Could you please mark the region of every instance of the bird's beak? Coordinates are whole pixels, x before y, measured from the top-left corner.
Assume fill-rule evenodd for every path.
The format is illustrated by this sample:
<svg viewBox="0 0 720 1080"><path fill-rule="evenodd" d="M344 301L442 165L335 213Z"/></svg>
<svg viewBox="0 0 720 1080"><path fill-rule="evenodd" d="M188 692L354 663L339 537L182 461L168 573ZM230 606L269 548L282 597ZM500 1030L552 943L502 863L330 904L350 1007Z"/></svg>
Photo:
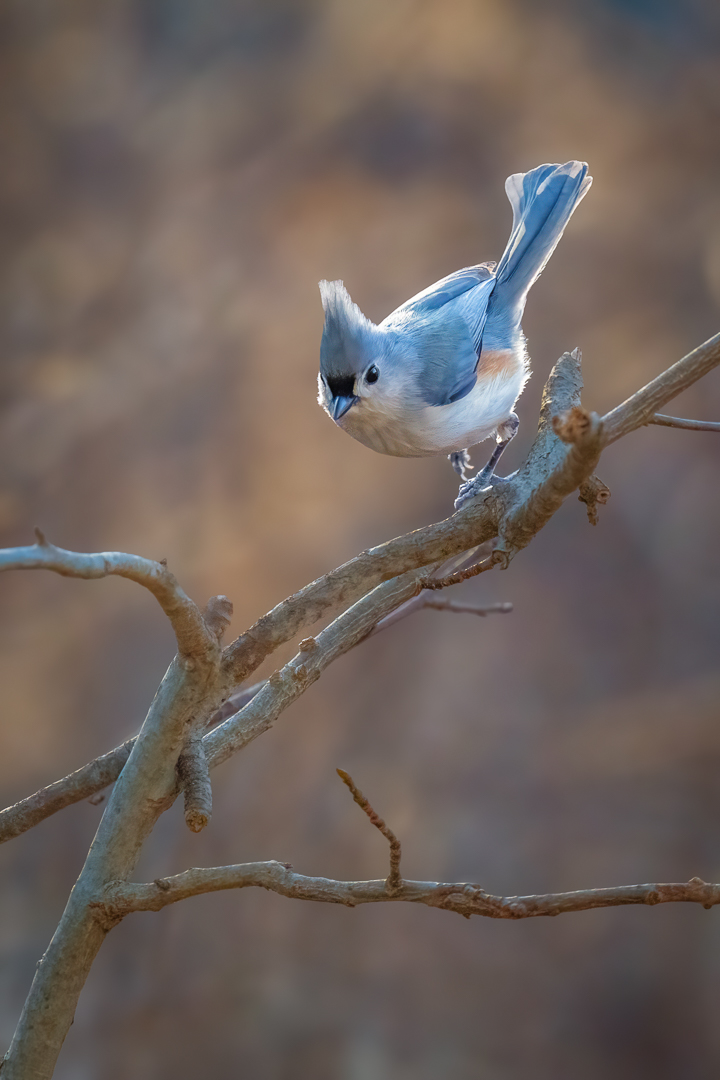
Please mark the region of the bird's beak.
<svg viewBox="0 0 720 1080"><path fill-rule="evenodd" d="M358 397L354 395L348 396L343 396L339 395L332 398L331 407L331 416L335 422L342 418L355 403L359 401Z"/></svg>

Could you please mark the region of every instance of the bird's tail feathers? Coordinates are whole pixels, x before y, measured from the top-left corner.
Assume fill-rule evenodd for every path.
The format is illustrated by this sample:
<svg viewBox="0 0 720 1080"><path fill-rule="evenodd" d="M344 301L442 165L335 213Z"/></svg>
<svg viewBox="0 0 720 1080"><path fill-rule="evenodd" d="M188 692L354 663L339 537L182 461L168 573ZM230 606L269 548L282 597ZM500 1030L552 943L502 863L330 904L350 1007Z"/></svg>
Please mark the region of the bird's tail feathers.
<svg viewBox="0 0 720 1080"><path fill-rule="evenodd" d="M577 161L571 161L563 165L551 164L542 165L525 174L520 173L510 176L506 182L506 192L513 208L513 229L504 253L497 267L495 299L522 314L527 293L546 265L573 213L592 183L587 164Z"/></svg>

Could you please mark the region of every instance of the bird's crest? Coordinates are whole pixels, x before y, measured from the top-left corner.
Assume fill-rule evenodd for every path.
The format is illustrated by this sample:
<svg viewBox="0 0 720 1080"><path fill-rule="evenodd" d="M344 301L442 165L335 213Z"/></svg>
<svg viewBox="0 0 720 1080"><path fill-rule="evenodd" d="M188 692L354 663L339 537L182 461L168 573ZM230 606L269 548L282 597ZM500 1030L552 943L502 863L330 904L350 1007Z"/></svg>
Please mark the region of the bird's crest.
<svg viewBox="0 0 720 1080"><path fill-rule="evenodd" d="M341 376L360 373L366 365L371 354L373 338L377 332L375 325L366 317L352 300L342 281L330 281L322 280L319 285L325 316L325 321L321 344L320 367L325 376Z"/></svg>

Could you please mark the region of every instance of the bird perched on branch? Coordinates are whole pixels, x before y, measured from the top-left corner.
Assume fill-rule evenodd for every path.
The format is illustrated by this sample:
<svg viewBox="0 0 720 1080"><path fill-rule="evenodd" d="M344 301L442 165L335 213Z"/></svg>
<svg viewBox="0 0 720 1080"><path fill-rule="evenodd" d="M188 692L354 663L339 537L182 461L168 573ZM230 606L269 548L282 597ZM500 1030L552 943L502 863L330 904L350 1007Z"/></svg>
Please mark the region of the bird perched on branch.
<svg viewBox="0 0 720 1080"><path fill-rule="evenodd" d="M518 420L513 408L530 374L521 321L528 292L552 254L572 214L592 183L586 163L571 161L562 165L548 164L508 177L505 188L513 210L513 227L500 263L484 262L452 273L408 300L377 325L368 320L351 299L342 281L319 282L325 315L320 355L319 402L339 427L359 441L380 453L409 457L447 454L463 482L455 504L456 509L488 485L502 452L517 432ZM494 435L497 445L485 468L471 481L464 475L469 463L468 448Z"/></svg>

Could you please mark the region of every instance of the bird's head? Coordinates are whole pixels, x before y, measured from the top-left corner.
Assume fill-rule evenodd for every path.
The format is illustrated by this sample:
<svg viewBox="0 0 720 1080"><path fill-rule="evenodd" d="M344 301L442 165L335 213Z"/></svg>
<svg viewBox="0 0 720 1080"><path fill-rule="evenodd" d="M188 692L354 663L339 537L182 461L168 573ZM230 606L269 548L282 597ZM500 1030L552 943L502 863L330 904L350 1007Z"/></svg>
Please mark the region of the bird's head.
<svg viewBox="0 0 720 1080"><path fill-rule="evenodd" d="M375 386L382 379L383 336L376 325L366 318L350 297L342 281L321 281L319 285L325 314L325 320L320 349L320 370L318 380L318 401L336 423L342 425L341 420L352 408L373 395Z"/></svg>

